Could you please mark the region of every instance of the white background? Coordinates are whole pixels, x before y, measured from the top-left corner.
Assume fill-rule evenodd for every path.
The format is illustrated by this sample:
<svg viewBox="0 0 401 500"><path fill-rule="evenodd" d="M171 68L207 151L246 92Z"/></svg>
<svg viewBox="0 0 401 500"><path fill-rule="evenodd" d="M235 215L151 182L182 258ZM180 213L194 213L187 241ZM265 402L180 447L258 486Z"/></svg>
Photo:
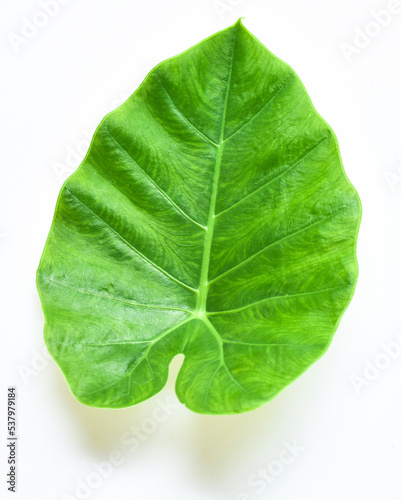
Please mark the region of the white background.
<svg viewBox="0 0 401 500"><path fill-rule="evenodd" d="M39 0L0 0L1 110L0 254L1 258L1 388L0 393L1 497L28 500L197 499L338 500L401 500L401 355L390 360L382 345L396 341L400 333L401 81L401 13L393 14L385 27L373 24L374 12L388 8L389 1L345 0L168 0L127 1L119 0L66 0L52 19L44 20ZM247 414L220 417L196 415L178 404L174 392L174 378L180 362L176 358L168 385L156 398L126 410L103 410L86 407L74 400L56 364L43 356L43 317L35 286L35 273L50 225L60 185L84 157L88 136L104 116L131 94L153 66L236 21L242 15L244 24L274 53L290 64L301 77L316 107L337 133L347 174L361 196L364 211L358 246L360 276L354 299L343 318L329 351L310 370L265 407ZM18 386L19 444L18 494L7 493L5 476L6 396L8 384ZM26 19L44 23L30 39L15 41ZM359 29L369 31L369 37L355 40L360 46L347 59L343 43L353 44ZM103 477L96 472L96 464L107 461L117 449L123 462L113 467L103 464ZM141 431L139 446L123 444L120 437L137 429ZM154 411L169 398L175 404L170 414ZM292 457L282 451L295 440L302 450ZM264 468L273 480L254 482ZM283 456L292 464L279 465ZM381 365L376 372L369 363Z"/></svg>

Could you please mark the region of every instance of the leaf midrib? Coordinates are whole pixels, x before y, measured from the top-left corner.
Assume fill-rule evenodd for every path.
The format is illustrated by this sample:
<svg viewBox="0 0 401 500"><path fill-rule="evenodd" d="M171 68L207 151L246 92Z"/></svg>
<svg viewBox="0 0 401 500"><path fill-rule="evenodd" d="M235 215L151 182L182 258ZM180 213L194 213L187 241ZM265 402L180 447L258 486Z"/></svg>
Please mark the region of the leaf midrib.
<svg viewBox="0 0 401 500"><path fill-rule="evenodd" d="M222 114L220 133L213 180L213 184L210 205L207 224L205 231L204 249L202 263L199 288L196 307L196 314L203 318L206 314L206 304L209 285L208 281L210 262L211 251L215 222L215 213L221 165L224 148L224 137L226 117L229 96L231 84L234 56L234 50L236 39L237 25L234 30L231 52L230 64L227 81L227 86Z"/></svg>

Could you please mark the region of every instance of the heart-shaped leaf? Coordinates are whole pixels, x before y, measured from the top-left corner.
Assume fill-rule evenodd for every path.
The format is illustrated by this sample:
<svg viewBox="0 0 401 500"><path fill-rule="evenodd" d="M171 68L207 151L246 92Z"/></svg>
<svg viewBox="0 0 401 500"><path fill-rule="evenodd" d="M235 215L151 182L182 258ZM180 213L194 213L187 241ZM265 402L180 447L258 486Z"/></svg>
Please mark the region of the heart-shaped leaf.
<svg viewBox="0 0 401 500"><path fill-rule="evenodd" d="M301 82L292 69L269 52L239 22L181 54L158 65L128 101L101 122L82 166L64 183L38 272L38 286L46 318L45 335L47 346L64 373L74 395L87 405L117 408L139 403L160 391L167 381L169 363L177 353L186 356L175 385L180 402L199 413L224 414L248 411L266 403L302 373L325 352L354 291L357 276L356 241L361 212L359 199L343 170L338 145L332 130L316 112Z"/></svg>

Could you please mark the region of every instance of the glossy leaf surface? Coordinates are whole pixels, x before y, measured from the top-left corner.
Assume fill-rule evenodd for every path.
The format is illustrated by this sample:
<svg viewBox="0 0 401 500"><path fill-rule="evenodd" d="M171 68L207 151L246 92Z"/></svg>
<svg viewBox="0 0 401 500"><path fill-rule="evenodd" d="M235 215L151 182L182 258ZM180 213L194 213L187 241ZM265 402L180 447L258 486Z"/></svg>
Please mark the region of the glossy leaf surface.
<svg viewBox="0 0 401 500"><path fill-rule="evenodd" d="M344 173L335 134L314 109L302 83L290 67L274 56L238 22L185 52L158 65L126 103L104 119L97 130L85 161L63 186L38 272L38 286L46 319L45 336L49 350L61 368L76 398L88 405L116 408L136 404L159 392L167 381L169 363L181 352L186 356L175 385L179 400L195 412L217 414L243 412L263 405L302 373L325 352L353 293L357 277L356 240L360 219L360 200Z"/></svg>

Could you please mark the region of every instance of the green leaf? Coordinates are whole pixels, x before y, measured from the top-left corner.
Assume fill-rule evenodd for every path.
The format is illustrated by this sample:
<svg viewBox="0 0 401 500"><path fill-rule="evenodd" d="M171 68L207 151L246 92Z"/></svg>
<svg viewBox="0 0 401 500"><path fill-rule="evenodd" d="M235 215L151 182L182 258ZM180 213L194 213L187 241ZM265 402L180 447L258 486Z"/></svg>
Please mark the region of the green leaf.
<svg viewBox="0 0 401 500"><path fill-rule="evenodd" d="M61 368L75 397L87 405L114 408L134 405L154 395L165 385L171 360L180 352L186 356L175 385L179 400L198 413L227 414L248 411L264 404L300 375L324 353L353 294L357 278L356 241L361 214L360 199L344 173L335 134L315 110L301 82L292 69L271 53L238 22L181 54L158 65L126 103L102 120L84 162L63 186L38 272L38 287L46 319L45 338L49 350Z"/></svg>

